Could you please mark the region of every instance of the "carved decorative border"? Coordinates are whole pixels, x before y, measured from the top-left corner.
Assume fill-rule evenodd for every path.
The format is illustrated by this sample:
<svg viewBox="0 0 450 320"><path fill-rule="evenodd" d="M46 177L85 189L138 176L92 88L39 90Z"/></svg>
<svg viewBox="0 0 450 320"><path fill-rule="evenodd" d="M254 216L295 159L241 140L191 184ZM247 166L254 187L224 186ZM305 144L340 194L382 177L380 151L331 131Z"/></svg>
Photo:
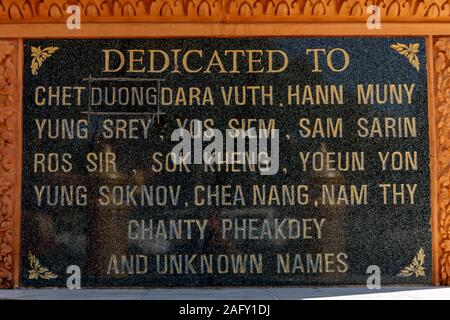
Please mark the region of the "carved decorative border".
<svg viewBox="0 0 450 320"><path fill-rule="evenodd" d="M15 187L15 182L17 171L17 167L16 150L19 138L16 131L17 91L17 41L0 41L0 288L10 288L14 286L14 259L17 254L14 242L18 235L14 235L14 225L18 221L14 221L15 203L15 199L19 196Z"/></svg>
<svg viewBox="0 0 450 320"><path fill-rule="evenodd" d="M267 21L271 22L298 21L343 22L362 21L367 18L366 8L373 3L381 7L383 21L432 22L450 22L450 0L245 0L0 0L0 23L6 25L25 22L34 22L39 23L65 21L67 14L65 10L69 5L77 4L81 5L83 21L92 22L153 22L188 21L203 22L216 21L225 22ZM22 167L19 158L21 133L18 129L17 119L20 115L18 76L21 72L18 66L18 41L0 41L0 288L8 288L18 284L14 274L18 271L18 243L19 235L15 231L19 222L20 186L15 183ZM434 40L434 73L430 69L429 80L432 76L435 82L434 93L435 104L434 109L436 123L435 127L437 139L437 178L438 250L432 252L438 257L437 276L436 281L444 285L450 285L450 37L441 37Z"/></svg>
<svg viewBox="0 0 450 320"><path fill-rule="evenodd" d="M439 242L441 251L439 255L440 283L444 285L450 285L450 38L439 38L435 41L434 50L435 91L435 108L438 122L437 127L438 142L437 159L438 163L437 168L439 176L438 202L439 226Z"/></svg>
<svg viewBox="0 0 450 320"><path fill-rule="evenodd" d="M343 19L355 21L361 21L367 19L367 7L374 4L380 7L383 21L396 21L400 20L409 21L450 21L450 0L0 0L0 22L23 21L37 22L62 20L67 16L66 9L69 5L80 5L84 21L106 21L109 17L114 20L137 21L190 21L194 20L207 21L211 20L226 22L236 20L240 21L261 19L270 21L283 19L323 21L338 21Z"/></svg>

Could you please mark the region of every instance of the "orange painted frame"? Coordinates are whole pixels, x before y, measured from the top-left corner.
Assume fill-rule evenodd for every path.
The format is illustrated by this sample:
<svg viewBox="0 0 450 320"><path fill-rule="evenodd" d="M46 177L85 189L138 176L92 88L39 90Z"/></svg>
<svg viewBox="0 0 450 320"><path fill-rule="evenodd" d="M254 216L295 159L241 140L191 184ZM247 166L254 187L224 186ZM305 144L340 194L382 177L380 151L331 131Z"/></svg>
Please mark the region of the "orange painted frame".
<svg viewBox="0 0 450 320"><path fill-rule="evenodd" d="M23 39L34 38L104 38L103 28L108 29L108 38L169 37L317 36L425 36L427 40L428 99L430 156L432 245L433 263L433 284L450 285L450 0L380 0L372 1L382 7L382 29L369 30L366 25L365 2L361 0L334 0L327 2L320 0L202 0L136 0L129 2L118 0L103 1L107 9L101 9L100 0L73 0L82 7L82 30L67 30L63 10L70 4L64 0L0 0L0 288L19 287L22 147L22 99ZM181 9L174 10L177 3L181 3ZM159 9L152 12L152 5L157 5ZM214 4L219 7L212 10Z"/></svg>

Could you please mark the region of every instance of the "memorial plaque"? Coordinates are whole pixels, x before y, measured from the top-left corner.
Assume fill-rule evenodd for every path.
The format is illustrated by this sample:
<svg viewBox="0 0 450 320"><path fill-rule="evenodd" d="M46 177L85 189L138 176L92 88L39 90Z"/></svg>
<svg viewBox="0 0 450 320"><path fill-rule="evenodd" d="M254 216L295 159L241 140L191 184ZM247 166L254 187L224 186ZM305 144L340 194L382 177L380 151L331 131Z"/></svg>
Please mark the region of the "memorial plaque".
<svg viewBox="0 0 450 320"><path fill-rule="evenodd" d="M65 286L68 276L80 274L82 287L137 286L250 286L365 284L369 276L379 271L382 284L431 284L430 188L426 56L425 38L408 37L288 38L246 38L34 40L24 41L22 214L21 221L21 286Z"/></svg>

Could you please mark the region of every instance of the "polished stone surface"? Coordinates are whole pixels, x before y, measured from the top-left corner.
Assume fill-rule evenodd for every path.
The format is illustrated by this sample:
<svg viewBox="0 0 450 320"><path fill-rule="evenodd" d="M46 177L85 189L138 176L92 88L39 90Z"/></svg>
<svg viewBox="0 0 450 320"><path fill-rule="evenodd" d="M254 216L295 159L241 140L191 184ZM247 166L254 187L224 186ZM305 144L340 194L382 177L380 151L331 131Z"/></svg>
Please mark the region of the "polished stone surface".
<svg viewBox="0 0 450 320"><path fill-rule="evenodd" d="M21 285L29 287L65 286L67 277L66 268L73 264L80 267L83 287L138 286L236 286L365 284L368 276L365 272L370 265L379 266L383 284L431 284L431 251L427 99L425 42L423 38L388 38L316 38L200 39L55 40L32 40L24 42L25 66L33 66L32 48L60 48L40 62L36 76L26 67L24 78L23 203L21 256L22 262ZM264 176L257 172L204 172L201 165L193 166L191 172L157 173L150 169L154 162L150 155L156 152L168 153L176 143L170 141L171 132L177 128L176 119L213 119L218 128L225 129L230 118L275 119L280 133L280 171L274 176ZM205 57L211 57L214 49L283 50L289 57L289 67L284 73L218 73L216 65L211 73L103 73L103 49L159 49L168 51L177 48L182 51L202 49ZM81 104L75 103L76 92L72 91L68 106L45 103L41 107L35 100L37 87L63 86L108 89L137 86L136 82L161 93L161 87L211 87L215 98L214 106L168 106L151 102L139 107L98 104L89 100L89 94L81 94ZM295 218L312 238L258 240L222 238L221 225L225 219L240 223L249 218L269 221L269 228L275 228L275 219ZM173 190L180 190L177 203L163 206L127 206L99 205L100 187L127 186L173 186ZM299 152L347 152L365 152L365 171L302 171ZM307 205L251 205L253 185L284 185L308 185L310 191ZM306 103L287 105L287 85L309 85L343 85L345 102L341 105L310 105ZM362 138L357 135L357 119L366 118L368 129L374 118L387 118L416 118L417 137L389 138L384 137ZM356 89L358 85L380 84L415 85L411 104L359 104ZM183 219L183 240L153 239L135 240L128 237L129 221L144 221L147 229L150 221ZM273 85L273 105L227 106L220 98L220 87ZM64 119L87 120L89 132L87 139L39 138L35 119ZM242 186L246 205L194 205L194 187L198 185L229 185L232 192L238 185ZM323 205L323 185L350 186L368 185L368 203L359 205ZM343 119L343 138L302 138L299 129L299 118ZM45 193L48 185L54 197L55 186L84 186L88 205L50 205L52 201L37 202L36 186ZM322 72L313 72L313 54L306 55L307 48L343 48L349 53L350 64L344 72L332 72L326 66L324 57L320 56ZM104 138L105 119L144 121L148 126L148 136L144 138L144 130L138 128L135 132L141 139ZM377 152L418 152L418 170L382 171ZM71 153L71 172L34 172L34 158L37 153ZM385 184L417 184L413 206L406 195L405 204L383 204L383 195L378 185ZM118 172L88 172L86 156L90 152L112 152L116 153ZM261 271L250 272L251 263L243 273L236 273L226 260L255 257L260 262L258 254L262 254ZM413 51L420 65L419 71L410 63L411 53L400 54L390 47L398 43L419 45ZM194 260L194 273L182 256L181 269L174 262L166 273L163 262L167 255L186 255ZM188 239L186 219L207 219L204 239L200 239L200 230L193 225L192 239ZM212 255L212 273L202 273L199 256L203 254L206 260ZM283 272L276 254L289 255L291 272ZM148 259L147 273L142 265L121 264L122 255L126 259ZM341 53L335 53L333 63L337 69L346 64ZM325 219L320 238L312 219ZM412 263L415 271L404 278L398 274ZM200 66L203 60L192 54L191 67ZM278 56L273 59L275 67L281 67L282 59ZM224 63L227 70L232 70L232 61L229 57ZM425 256L412 262L422 249ZM110 63L114 66L121 62L117 58ZM38 102L45 96L40 90ZM244 60L238 67L248 67ZM318 260L322 267L313 267ZM266 55L261 61L268 63Z"/></svg>

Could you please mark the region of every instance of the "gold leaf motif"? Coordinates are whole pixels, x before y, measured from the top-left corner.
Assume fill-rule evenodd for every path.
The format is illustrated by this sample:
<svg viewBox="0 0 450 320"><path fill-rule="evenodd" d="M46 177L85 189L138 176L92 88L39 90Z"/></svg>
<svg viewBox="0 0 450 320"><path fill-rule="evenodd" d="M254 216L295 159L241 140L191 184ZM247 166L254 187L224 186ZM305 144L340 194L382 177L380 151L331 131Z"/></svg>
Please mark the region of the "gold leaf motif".
<svg viewBox="0 0 450 320"><path fill-rule="evenodd" d="M419 50L419 44L417 43L407 45L405 44L398 43L390 46L390 47L394 49L398 53L406 57L416 70L419 71L420 69L420 63L417 54Z"/></svg>
<svg viewBox="0 0 450 320"><path fill-rule="evenodd" d="M411 263L403 269L401 271L397 276L402 277L409 277L415 274L415 278L425 276L425 270L424 266L425 262L425 254L423 248L420 248L419 252L416 255Z"/></svg>
<svg viewBox="0 0 450 320"><path fill-rule="evenodd" d="M38 70L42 65L45 60L53 55L59 48L57 47L48 47L43 49L42 50L40 46L38 47L31 47L31 57L33 58L31 64L31 70L33 75L37 75Z"/></svg>
<svg viewBox="0 0 450 320"><path fill-rule="evenodd" d="M47 280L53 279L58 277L58 276L52 273L49 269L42 266L36 256L31 253L31 251L29 251L28 258L30 263L30 267L28 279L36 279L36 280L40 278Z"/></svg>

